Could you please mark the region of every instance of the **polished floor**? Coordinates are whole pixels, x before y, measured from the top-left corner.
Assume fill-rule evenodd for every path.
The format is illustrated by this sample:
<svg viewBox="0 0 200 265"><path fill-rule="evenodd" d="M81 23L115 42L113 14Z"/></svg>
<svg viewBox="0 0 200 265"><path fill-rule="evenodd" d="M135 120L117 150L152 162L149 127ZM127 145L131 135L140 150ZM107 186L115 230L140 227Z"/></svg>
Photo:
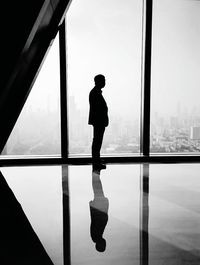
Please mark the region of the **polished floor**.
<svg viewBox="0 0 200 265"><path fill-rule="evenodd" d="M105 170L93 171L91 165L75 166L52 166L2 167L0 177L1 215L1 264L12 265L34 264L75 265L149 265L177 265L181 264L188 265L200 264L200 164L108 164Z"/></svg>

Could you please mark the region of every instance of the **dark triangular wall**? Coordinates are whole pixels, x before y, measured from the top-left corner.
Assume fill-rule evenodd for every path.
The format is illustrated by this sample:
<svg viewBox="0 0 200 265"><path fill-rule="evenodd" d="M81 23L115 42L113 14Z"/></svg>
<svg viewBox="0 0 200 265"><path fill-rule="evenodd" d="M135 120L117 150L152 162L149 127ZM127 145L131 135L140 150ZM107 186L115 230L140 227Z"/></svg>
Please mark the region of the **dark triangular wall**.
<svg viewBox="0 0 200 265"><path fill-rule="evenodd" d="M19 1L4 1L1 5L1 10L4 15L0 17L0 22L2 26L1 37L1 67L0 90L0 152L1 152L10 134L21 111L42 63L47 52L55 36L64 17L70 2L70 0L28 0L23 0Z"/></svg>

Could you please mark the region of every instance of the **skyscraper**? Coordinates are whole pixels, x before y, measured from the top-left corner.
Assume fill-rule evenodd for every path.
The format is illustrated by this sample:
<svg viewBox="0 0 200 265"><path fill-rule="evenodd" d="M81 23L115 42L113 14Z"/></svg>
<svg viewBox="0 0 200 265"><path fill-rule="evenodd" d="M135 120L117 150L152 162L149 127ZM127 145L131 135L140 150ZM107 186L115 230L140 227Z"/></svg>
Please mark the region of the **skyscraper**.
<svg viewBox="0 0 200 265"><path fill-rule="evenodd" d="M193 140L200 140L200 126L192 126L191 129L190 134L190 138Z"/></svg>

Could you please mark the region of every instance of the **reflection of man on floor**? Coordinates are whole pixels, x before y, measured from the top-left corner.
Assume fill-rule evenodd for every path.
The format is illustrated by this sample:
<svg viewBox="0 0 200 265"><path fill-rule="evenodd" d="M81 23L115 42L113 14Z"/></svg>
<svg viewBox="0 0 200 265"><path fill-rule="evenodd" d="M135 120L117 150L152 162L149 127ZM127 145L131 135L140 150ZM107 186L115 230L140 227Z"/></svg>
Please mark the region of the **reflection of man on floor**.
<svg viewBox="0 0 200 265"><path fill-rule="evenodd" d="M104 133L105 131L105 127L107 127L109 122L108 117L108 108L105 100L102 94L102 89L105 85L105 77L102 75L96 75L94 79L95 84L94 88L90 91L89 98L90 109L89 114L89 119L88 123L93 126L93 135L92 150L92 154L93 164L95 168L101 169L105 169L107 167L101 163L100 156L100 150L102 145Z"/></svg>
<svg viewBox="0 0 200 265"><path fill-rule="evenodd" d="M106 247L106 241L103 237L103 235L106 225L108 221L108 213L109 203L108 198L105 197L104 194L101 181L100 178L100 171L93 171L92 174L92 183L94 195L94 199L89 203L90 208L91 222L90 231L91 237L93 241L96 245L95 246L97 251L101 252L105 251Z"/></svg>

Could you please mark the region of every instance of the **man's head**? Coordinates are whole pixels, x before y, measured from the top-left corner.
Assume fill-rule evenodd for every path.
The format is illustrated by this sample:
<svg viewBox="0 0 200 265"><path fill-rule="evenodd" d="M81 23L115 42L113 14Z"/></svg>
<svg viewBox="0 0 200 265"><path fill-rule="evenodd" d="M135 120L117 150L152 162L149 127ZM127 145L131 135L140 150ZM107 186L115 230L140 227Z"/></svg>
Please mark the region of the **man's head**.
<svg viewBox="0 0 200 265"><path fill-rule="evenodd" d="M94 77L95 86L101 88L103 88L105 85L105 76L101 74L97 75Z"/></svg>
<svg viewBox="0 0 200 265"><path fill-rule="evenodd" d="M104 238L100 238L96 243L96 250L99 252L104 252L106 248L106 240Z"/></svg>

